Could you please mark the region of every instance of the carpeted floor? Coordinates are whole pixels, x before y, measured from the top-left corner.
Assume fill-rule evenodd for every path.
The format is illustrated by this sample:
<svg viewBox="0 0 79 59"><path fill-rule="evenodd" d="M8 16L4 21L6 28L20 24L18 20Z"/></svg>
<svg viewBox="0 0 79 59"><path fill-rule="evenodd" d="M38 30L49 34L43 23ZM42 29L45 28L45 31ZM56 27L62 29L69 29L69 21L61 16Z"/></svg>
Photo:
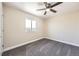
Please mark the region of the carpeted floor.
<svg viewBox="0 0 79 59"><path fill-rule="evenodd" d="M74 46L62 43L55 41L47 39L43 39L38 41L37 41L24 46L20 47L17 48L3 53L3 56L79 56L79 47Z"/></svg>

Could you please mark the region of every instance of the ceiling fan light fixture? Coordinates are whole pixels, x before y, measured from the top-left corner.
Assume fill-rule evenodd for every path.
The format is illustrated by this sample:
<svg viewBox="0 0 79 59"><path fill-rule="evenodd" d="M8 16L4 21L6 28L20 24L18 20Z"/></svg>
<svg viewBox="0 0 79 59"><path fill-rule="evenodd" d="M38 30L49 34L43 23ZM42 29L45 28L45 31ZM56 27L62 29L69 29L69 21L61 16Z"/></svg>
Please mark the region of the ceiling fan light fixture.
<svg viewBox="0 0 79 59"><path fill-rule="evenodd" d="M64 2L57 2L52 4L54 5L50 4L52 3L44 2L45 8L39 9L40 10L45 10L44 15L46 15L46 13L50 11L54 13L58 12L57 11L53 9L52 8L56 6L61 4L62 3Z"/></svg>
<svg viewBox="0 0 79 59"><path fill-rule="evenodd" d="M46 11L50 11L50 9L46 9Z"/></svg>

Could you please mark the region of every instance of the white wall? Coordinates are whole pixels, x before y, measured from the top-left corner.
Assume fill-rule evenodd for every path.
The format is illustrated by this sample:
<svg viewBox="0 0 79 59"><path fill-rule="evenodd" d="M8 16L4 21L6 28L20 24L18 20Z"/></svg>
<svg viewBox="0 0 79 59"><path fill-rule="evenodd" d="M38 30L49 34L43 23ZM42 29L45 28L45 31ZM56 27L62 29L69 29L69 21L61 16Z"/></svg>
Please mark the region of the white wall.
<svg viewBox="0 0 79 59"><path fill-rule="evenodd" d="M43 20L42 20L37 17L32 15L19 10L12 7L10 7L5 5L3 6L4 8L4 49L5 49L9 47L15 46L19 44L21 44L25 42L27 42L32 40L37 39L41 37L43 37L44 32L43 29ZM25 19L28 19L26 18L35 19L37 22L37 31L35 32L25 32Z"/></svg>
<svg viewBox="0 0 79 59"><path fill-rule="evenodd" d="M57 16L56 16L53 18L47 20L48 28L48 37L54 40L60 41L61 42L65 42L77 45L78 47L79 45L79 11L75 11L75 12L64 14L61 15L61 14Z"/></svg>

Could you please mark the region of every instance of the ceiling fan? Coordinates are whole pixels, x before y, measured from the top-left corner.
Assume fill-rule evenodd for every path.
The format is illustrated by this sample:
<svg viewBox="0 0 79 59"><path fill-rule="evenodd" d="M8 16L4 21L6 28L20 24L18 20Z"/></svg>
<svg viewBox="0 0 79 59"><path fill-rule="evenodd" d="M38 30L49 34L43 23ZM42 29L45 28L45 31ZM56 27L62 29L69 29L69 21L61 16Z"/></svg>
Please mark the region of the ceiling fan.
<svg viewBox="0 0 79 59"><path fill-rule="evenodd" d="M64 2L56 2L56 3L52 5L51 3L45 2L44 1L45 8L39 9L37 9L38 11L45 10L44 15L46 15L47 11L52 11L50 12L56 13L57 11L53 9L52 8L56 6L61 4L62 3Z"/></svg>

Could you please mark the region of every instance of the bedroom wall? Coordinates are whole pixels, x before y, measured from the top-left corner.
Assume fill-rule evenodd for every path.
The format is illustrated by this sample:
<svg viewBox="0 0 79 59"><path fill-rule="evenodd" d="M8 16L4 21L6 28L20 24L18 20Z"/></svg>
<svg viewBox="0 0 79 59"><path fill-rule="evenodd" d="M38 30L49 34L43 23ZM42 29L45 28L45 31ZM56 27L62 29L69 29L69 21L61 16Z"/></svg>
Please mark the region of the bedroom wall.
<svg viewBox="0 0 79 59"><path fill-rule="evenodd" d="M44 28L43 24L43 20L42 20L39 18L30 14L24 12L12 7L4 5L3 7L4 11L4 49L8 48L9 47L15 46L22 43L30 41L36 39L43 37L44 35L43 26ZM35 32L25 32L25 19L28 19L26 18L35 19L37 22L37 31Z"/></svg>
<svg viewBox="0 0 79 59"><path fill-rule="evenodd" d="M74 44L78 46L79 46L79 11L75 11L75 12L65 14L61 14L56 16L52 18L47 20L48 30L47 29L48 33L48 36L46 37L53 39L51 40L56 40L61 42L65 42L70 44Z"/></svg>

